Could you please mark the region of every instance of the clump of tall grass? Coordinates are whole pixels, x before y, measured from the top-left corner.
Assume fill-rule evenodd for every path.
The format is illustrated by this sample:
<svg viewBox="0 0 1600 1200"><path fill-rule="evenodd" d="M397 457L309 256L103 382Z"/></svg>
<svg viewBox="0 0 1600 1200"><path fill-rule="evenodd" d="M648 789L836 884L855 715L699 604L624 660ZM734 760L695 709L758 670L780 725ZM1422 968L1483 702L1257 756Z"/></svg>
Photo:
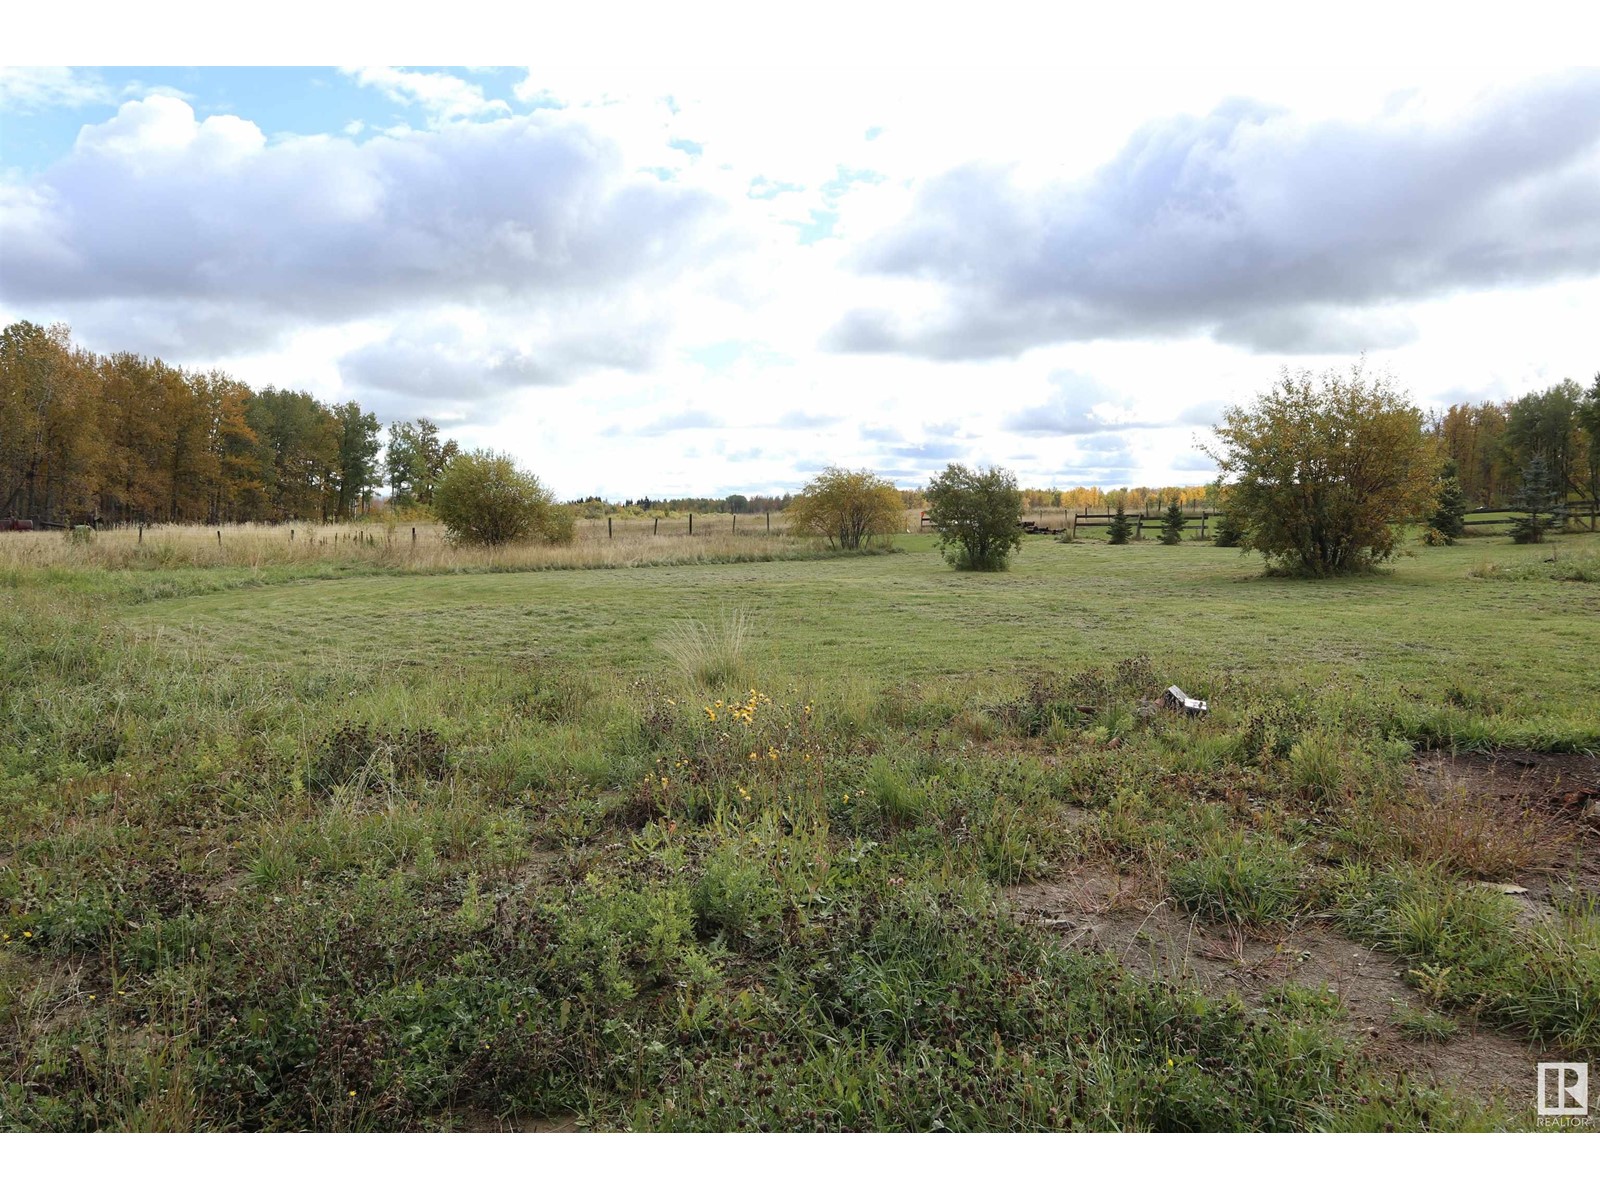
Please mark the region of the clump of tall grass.
<svg viewBox="0 0 1600 1200"><path fill-rule="evenodd" d="M1520 582L1536 580L1547 580L1566 582L1600 583L1600 553L1586 551L1563 556L1558 552L1552 559L1514 563L1505 563L1486 559L1468 570L1468 577L1505 582Z"/></svg>
<svg viewBox="0 0 1600 1200"><path fill-rule="evenodd" d="M1318 806L1331 806L1342 798L1346 785L1348 750L1339 737L1320 730L1312 730L1305 734L1294 744L1289 753L1289 772L1294 785L1304 799Z"/></svg>
<svg viewBox="0 0 1600 1200"><path fill-rule="evenodd" d="M756 636L752 616L743 608L735 608L706 619L690 618L674 622L657 640L657 646L670 662L692 681L709 688L720 688L743 681L750 667L750 656Z"/></svg>
<svg viewBox="0 0 1600 1200"><path fill-rule="evenodd" d="M1306 905L1305 873L1293 849L1271 838L1250 839L1240 832L1214 838L1198 858L1180 864L1171 871L1169 882L1174 896L1184 908L1204 919L1261 927L1288 920Z"/></svg>
<svg viewBox="0 0 1600 1200"><path fill-rule="evenodd" d="M1354 936L1416 963L1410 977L1430 1004L1472 1010L1499 1024L1554 1038L1577 1053L1593 1053L1600 1045L1600 907L1591 897L1555 904L1549 919L1520 924L1517 903L1506 895L1462 885L1435 867L1399 867L1380 872L1364 864L1353 864L1336 877L1332 888L1342 925Z"/></svg>

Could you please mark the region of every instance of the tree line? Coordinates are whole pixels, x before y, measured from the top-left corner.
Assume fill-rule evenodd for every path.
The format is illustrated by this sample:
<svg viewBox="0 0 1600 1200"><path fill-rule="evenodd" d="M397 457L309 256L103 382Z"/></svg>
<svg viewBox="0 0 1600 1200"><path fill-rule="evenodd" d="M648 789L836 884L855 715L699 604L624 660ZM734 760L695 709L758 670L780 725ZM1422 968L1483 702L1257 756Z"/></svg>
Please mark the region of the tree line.
<svg viewBox="0 0 1600 1200"><path fill-rule="evenodd" d="M197 372L127 352L99 355L72 344L69 328L21 321L0 330L0 515L64 522L81 520L203 522L350 519L370 510L382 487L396 506L433 505L435 486L459 449L428 419L391 423L385 443L378 418L355 402L327 403L304 391L252 387L219 371ZM1600 381L1587 389L1571 379L1507 402L1454 405L1433 420L1428 432L1470 506L1491 507L1514 502L1531 463L1544 462L1559 494L1590 502L1600 498ZM1030 507L1146 508L1150 502L1213 506L1222 499L1214 483L1203 487L1027 489L1021 496ZM649 512L662 507L710 512L757 513L787 509L796 495L628 500L619 507L590 496L579 510ZM915 509L926 504L925 489L900 489L902 506Z"/></svg>
<svg viewBox="0 0 1600 1200"><path fill-rule="evenodd" d="M1431 429L1445 458L1455 463L1461 489L1468 502L1475 507L1499 507L1514 502L1525 472L1541 456L1559 492L1585 502L1600 499L1600 377L1599 373L1589 389L1570 379L1511 401L1453 405L1435 420Z"/></svg>
<svg viewBox="0 0 1600 1200"><path fill-rule="evenodd" d="M397 502L430 502L441 471L458 450L429 420L391 424L386 453L378 419L355 402L325 403L308 392L270 387L258 390L220 371L198 372L127 352L98 355L73 344L68 327L21 321L0 330L0 514L50 522L104 521L210 522L350 519L369 509L385 483Z"/></svg>

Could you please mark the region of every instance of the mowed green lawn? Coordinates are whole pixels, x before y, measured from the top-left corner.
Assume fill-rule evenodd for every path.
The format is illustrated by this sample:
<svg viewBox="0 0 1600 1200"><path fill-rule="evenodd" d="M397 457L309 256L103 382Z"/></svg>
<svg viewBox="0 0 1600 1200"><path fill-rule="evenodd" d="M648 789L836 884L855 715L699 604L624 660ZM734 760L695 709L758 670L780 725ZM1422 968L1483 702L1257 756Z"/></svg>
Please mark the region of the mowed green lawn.
<svg viewBox="0 0 1600 1200"><path fill-rule="evenodd" d="M1600 587L1547 579L1506 582L1468 577L1479 563L1524 564L1550 558L1551 546L1516 546L1501 538L1419 550L1380 573L1337 582L1263 577L1258 559L1203 543L1110 545L1030 539L1005 574L958 573L942 563L931 535L900 539L901 554L818 561L447 576L365 577L238 590L143 605L134 619L205 654L288 663L339 661L354 667L424 668L472 660L534 658L632 674L655 674L663 666L655 641L674 620L741 608L756 621L760 672L819 680L847 674L884 685L951 677L1006 690L1028 670L1069 671L1142 653L1197 695L1223 671L1290 684L1414 687L1431 693L1447 683L1469 683L1521 694L1532 710L1566 710L1600 681ZM1600 536L1582 535L1557 542L1558 555L1593 555Z"/></svg>

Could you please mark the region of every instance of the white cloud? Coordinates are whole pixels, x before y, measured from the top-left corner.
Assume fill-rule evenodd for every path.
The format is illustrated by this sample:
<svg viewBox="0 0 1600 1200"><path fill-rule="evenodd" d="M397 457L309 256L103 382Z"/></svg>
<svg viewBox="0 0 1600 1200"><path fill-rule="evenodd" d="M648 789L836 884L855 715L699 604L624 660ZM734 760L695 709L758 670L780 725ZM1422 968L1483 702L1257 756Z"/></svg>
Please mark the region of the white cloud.
<svg viewBox="0 0 1600 1200"><path fill-rule="evenodd" d="M345 68L345 72L361 85L375 88L397 103L417 106L423 109L431 123L438 124L510 114L510 107L505 101L485 98L482 87L447 73L412 71L389 67Z"/></svg>
<svg viewBox="0 0 1600 1200"><path fill-rule="evenodd" d="M1270 383L1286 353L1317 370L1366 347L1426 404L1461 395L1513 394L1573 374L1590 377L1600 278L1583 254L1593 159L1546 171L1529 155L1556 154L1582 120L1482 120L1481 73L1306 72L1297 68L1159 71L581 69L569 63L533 69L515 90L514 113L483 95L484 78L381 71L365 81L409 106L407 126L343 128L350 111L331 111L326 135L288 138L239 118L201 118L178 97L150 97L84 130L74 151L43 171L0 179L0 318L66 319L95 350L131 349L371 406L384 421L423 414L446 420L462 444L510 450L565 495L783 491L827 463L872 468L910 486L949 460L1015 465L1025 484L1203 482L1213 471L1193 450L1196 428ZM819 348L844 314L901 354L836 354ZM1063 230L1100 249L1103 271L1062 271ZM1525 266L1564 258L1575 277L1558 283ZM1267 250L1321 256L1274 274ZM1238 220L1206 219L1206 198L1235 201ZM904 270L862 274L856 256ZM1488 244L1509 252L1497 261L1470 252Z"/></svg>
<svg viewBox="0 0 1600 1200"><path fill-rule="evenodd" d="M990 357L1061 342L1202 332L1265 353L1349 353L1401 345L1416 332L1407 316L1384 306L1470 289L1588 277L1600 272L1600 71L1589 70L1492 93L1442 119L1421 102L1395 104L1376 118L1311 121L1275 105L1233 99L1202 118L1179 114L1147 123L1106 163L1081 180L1026 181L1015 169L976 161L929 179L904 218L862 247L857 264L864 271L909 281L908 306L855 308L835 328L834 343L846 351L902 350L937 358Z"/></svg>
<svg viewBox="0 0 1600 1200"><path fill-rule="evenodd" d="M55 107L77 108L93 104L109 104L113 98L110 89L95 75L69 67L22 66L18 67L0 67L0 111L27 113Z"/></svg>
<svg viewBox="0 0 1600 1200"><path fill-rule="evenodd" d="M567 363L604 360L608 339L622 365L640 362L635 336L599 337L596 324L620 306L642 336L665 328L654 310L669 305L672 282L720 253L719 200L701 190L626 172L615 147L580 123L551 112L355 142L334 135L269 141L253 123L233 116L197 117L185 101L159 96L126 103L106 122L84 127L70 156L0 196L0 236L9 245L0 292L11 304L119 304L130 327L170 311L174 321L193 319L211 340L192 342L190 352L215 353L258 345L266 332L458 303L504 311L541 331L552 344L582 342Z"/></svg>

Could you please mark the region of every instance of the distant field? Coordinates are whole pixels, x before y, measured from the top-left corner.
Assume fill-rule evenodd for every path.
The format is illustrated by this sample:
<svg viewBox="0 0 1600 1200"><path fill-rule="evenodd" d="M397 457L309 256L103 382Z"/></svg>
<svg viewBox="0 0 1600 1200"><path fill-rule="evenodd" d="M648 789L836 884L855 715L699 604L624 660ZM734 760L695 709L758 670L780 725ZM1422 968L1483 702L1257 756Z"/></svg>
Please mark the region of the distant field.
<svg viewBox="0 0 1600 1200"><path fill-rule="evenodd" d="M154 572L166 570L239 568L300 571L320 567L333 571L431 573L458 571L563 569L632 566L650 563L761 560L799 555L816 557L814 549L789 536L781 519L769 531L764 523L750 520L735 530L730 517L701 518L692 538L687 517L651 522L642 518L616 519L609 530L605 519L578 521L576 539L569 545L522 544L494 547L451 545L441 525L425 522L326 524L314 523L203 525L160 525L109 529L76 539L61 532L10 533L0 539L0 572L51 569L73 572L89 570Z"/></svg>
<svg viewBox="0 0 1600 1200"><path fill-rule="evenodd" d="M373 546L352 554L202 562L194 545L161 564L71 559L56 534L47 560L0 551L0 1129L1383 1129L1532 1128L1533 1063L1600 1053L1600 584L1600 535L1520 548L1499 536L1405 554L1386 572L1327 584L1262 577L1258 560L1205 543L1110 545L1033 536L1003 575L954 573L927 534L899 538L897 553L819 558L805 543L775 537L788 560L663 563L594 556L555 572L512 563L390 562ZM1169 683L1211 703L1205 721L1185 721L1155 704Z"/></svg>

